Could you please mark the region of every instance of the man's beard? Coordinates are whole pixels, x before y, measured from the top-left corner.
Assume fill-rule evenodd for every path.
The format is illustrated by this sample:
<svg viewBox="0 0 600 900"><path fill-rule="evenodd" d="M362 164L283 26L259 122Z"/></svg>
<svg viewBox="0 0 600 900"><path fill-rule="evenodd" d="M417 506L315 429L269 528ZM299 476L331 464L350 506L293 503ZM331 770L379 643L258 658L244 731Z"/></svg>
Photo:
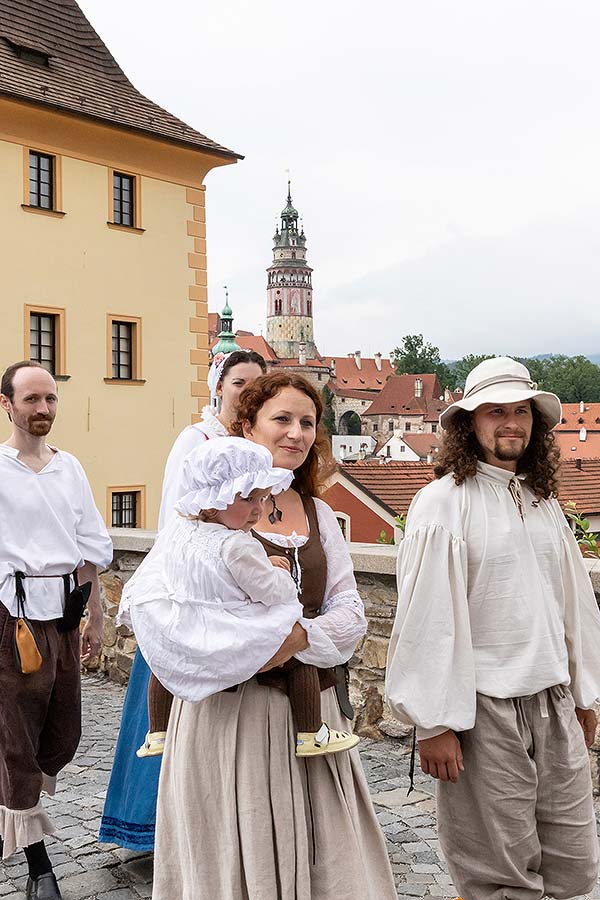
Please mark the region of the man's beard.
<svg viewBox="0 0 600 900"><path fill-rule="evenodd" d="M34 417L32 416L15 419L15 425L33 436L39 437L47 435L51 430L54 419L53 417Z"/></svg>
<svg viewBox="0 0 600 900"><path fill-rule="evenodd" d="M498 460L505 461L515 461L521 459L527 448L528 444L525 435L512 435L509 437L517 437L520 441L520 447L515 444L503 447L500 443L503 437L495 438L494 455ZM502 436L505 438L508 436Z"/></svg>

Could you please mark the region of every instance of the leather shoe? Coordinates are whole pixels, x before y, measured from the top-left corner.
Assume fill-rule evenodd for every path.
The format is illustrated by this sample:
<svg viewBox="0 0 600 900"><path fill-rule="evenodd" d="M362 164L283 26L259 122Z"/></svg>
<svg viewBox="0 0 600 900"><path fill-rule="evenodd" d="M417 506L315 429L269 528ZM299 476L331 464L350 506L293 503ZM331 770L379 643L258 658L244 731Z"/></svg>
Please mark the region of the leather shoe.
<svg viewBox="0 0 600 900"><path fill-rule="evenodd" d="M26 900L62 900L62 896L58 886L56 878L52 871L41 875L36 879L28 878L26 889Z"/></svg>

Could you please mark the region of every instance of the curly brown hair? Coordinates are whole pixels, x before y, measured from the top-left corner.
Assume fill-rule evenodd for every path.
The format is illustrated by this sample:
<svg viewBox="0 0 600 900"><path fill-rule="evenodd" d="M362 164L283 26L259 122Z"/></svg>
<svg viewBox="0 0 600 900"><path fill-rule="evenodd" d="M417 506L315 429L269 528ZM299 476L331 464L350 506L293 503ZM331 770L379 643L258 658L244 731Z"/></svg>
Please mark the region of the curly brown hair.
<svg viewBox="0 0 600 900"><path fill-rule="evenodd" d="M336 464L333 458L328 436L321 421L323 412L323 404L318 392L304 377L288 372L275 372L258 378L245 388L240 395L238 402L237 418L230 426L229 430L232 435L244 437L244 425L249 424L252 428L256 423L257 416L264 403L278 395L285 388L290 387L306 395L313 402L316 412L316 438L304 462L294 473L294 479L291 486L301 495L319 497L327 480L335 470Z"/></svg>
<svg viewBox="0 0 600 900"><path fill-rule="evenodd" d="M532 403L532 414L533 422L531 438L527 448L517 465L517 473L527 474L527 484L539 499L549 499L557 495L559 483L560 451L556 444L554 434L549 428L536 406ZM435 478L440 478L451 472L457 485L476 474L477 462L485 457L473 430L472 414L464 410L458 410L446 428L434 468Z"/></svg>

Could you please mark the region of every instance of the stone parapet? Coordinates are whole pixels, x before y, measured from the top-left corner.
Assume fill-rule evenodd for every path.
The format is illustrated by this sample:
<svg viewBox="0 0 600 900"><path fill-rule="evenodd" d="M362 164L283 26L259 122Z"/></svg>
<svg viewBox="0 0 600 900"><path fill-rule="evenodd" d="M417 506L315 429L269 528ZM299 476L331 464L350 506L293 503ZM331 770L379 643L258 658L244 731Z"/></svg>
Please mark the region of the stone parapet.
<svg viewBox="0 0 600 900"><path fill-rule="evenodd" d="M406 737L410 732L410 728L403 726L393 718L383 698L387 651L395 614L397 597L395 577L397 546L365 544L349 544L359 591L364 603L368 629L350 662L351 680L350 685L351 697L356 713L355 728L361 735L378 740L388 737ZM115 619L123 587L151 548L156 536L155 532L125 529L111 529L114 548L114 559L109 569L100 576L104 609L104 644L101 656L94 664L95 668L107 673L110 680L123 684L127 683L136 649L136 642L131 630L125 626L116 626ZM598 601L600 602L600 560L585 560ZM596 785L598 785L599 751L594 751L592 757Z"/></svg>

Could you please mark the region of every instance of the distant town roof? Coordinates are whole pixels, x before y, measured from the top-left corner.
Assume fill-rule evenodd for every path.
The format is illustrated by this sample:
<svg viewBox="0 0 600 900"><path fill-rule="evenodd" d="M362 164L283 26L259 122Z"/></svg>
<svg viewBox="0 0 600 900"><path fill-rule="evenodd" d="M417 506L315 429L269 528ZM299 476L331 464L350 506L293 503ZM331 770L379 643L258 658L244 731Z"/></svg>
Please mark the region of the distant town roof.
<svg viewBox="0 0 600 900"><path fill-rule="evenodd" d="M338 388L343 389L381 391L389 378L395 371L393 366L389 359L380 358L381 369L379 369L375 358L365 358L354 355L339 357L324 357L325 361L335 370L335 375L331 389L336 393Z"/></svg>
<svg viewBox="0 0 600 900"><path fill-rule="evenodd" d="M579 431L583 426L589 431L600 431L600 403L566 403L562 405L562 420L556 427L555 431L559 432L568 431Z"/></svg>
<svg viewBox="0 0 600 900"><path fill-rule="evenodd" d="M251 335L247 333L243 333L237 337L238 342L243 350L251 350L258 353L268 362L276 361L277 358L273 350L263 337L259 335Z"/></svg>
<svg viewBox="0 0 600 900"><path fill-rule="evenodd" d="M337 397L341 398L356 399L371 401L377 397L377 392L370 390L364 390L342 389L337 386L335 382L330 380L327 385L330 390L335 393Z"/></svg>
<svg viewBox="0 0 600 900"><path fill-rule="evenodd" d="M413 498L418 491L434 479L433 466L424 462L407 462L387 461L383 463L380 459L339 463L339 471L351 481L364 490L366 495L376 500L391 514L406 514ZM600 459L563 460L560 477L559 501L563 509L568 502L575 502L579 511L586 515L600 515Z"/></svg>
<svg viewBox="0 0 600 900"><path fill-rule="evenodd" d="M401 439L407 446L421 457L425 459L431 451L439 448L440 442L438 434L432 433L417 433L409 432L402 434Z"/></svg>
<svg viewBox="0 0 600 900"><path fill-rule="evenodd" d="M559 431L555 431L555 440L560 449L561 457L564 460L585 459L600 458L600 431L586 431L584 440L580 439L580 430L571 432Z"/></svg>
<svg viewBox="0 0 600 900"><path fill-rule="evenodd" d="M380 502L386 509L394 515L406 513L415 494L434 478L433 467L425 462L400 462L392 461L386 462L367 460L340 464L339 469L341 473L363 489L369 495Z"/></svg>
<svg viewBox="0 0 600 900"><path fill-rule="evenodd" d="M133 86L74 0L0 0L0 94L129 129L233 159L242 157L208 138L145 97Z"/></svg>
<svg viewBox="0 0 600 900"><path fill-rule="evenodd" d="M561 481L559 493L559 500L563 508L568 501L575 502L580 512L586 515L600 515L600 459L587 459L583 460L571 459L563 462L561 469Z"/></svg>
<svg viewBox="0 0 600 900"><path fill-rule="evenodd" d="M437 421L440 412L447 407L448 403L439 399L444 393L436 374L427 374L412 374L392 375L388 380L378 396L366 411L364 415L424 415L427 421ZM416 383L419 379L422 383L422 392L421 397L416 397Z"/></svg>

